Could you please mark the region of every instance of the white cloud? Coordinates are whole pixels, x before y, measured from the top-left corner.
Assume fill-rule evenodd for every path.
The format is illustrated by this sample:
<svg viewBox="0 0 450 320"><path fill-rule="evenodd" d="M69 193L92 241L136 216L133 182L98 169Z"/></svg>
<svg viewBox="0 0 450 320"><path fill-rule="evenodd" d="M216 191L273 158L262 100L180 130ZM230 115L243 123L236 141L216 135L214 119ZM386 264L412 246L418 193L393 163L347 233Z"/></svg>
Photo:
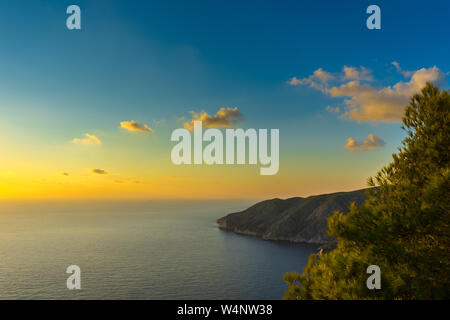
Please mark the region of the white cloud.
<svg viewBox="0 0 450 320"><path fill-rule="evenodd" d="M404 110L410 99L414 94L419 93L428 81L441 86L445 81L445 76L443 72L435 66L430 68L423 68L413 72L400 70L404 76L409 75L410 81L400 81L392 86L381 87L374 85L368 82L373 81L370 70L363 67L358 68L344 66L344 74L339 77L335 75L326 79L335 79L338 83L333 86L329 86L328 80L324 81L317 78L314 74L307 78L292 80L289 82L296 85L300 84L307 85L323 92L333 97L344 97L344 102L346 106L345 111L340 117L356 121L399 122L404 114ZM394 61L393 65L400 68L399 64Z"/></svg>
<svg viewBox="0 0 450 320"><path fill-rule="evenodd" d="M395 66L396 70L400 73L406 78L408 78L412 76L414 72L412 71L403 70L400 66L400 65L397 61L393 61L392 64L393 65Z"/></svg>
<svg viewBox="0 0 450 320"><path fill-rule="evenodd" d="M359 69L354 67L349 66L345 66L343 67L344 77L345 79L363 81L371 81L373 80L372 75L372 71L369 69L361 66Z"/></svg>
<svg viewBox="0 0 450 320"><path fill-rule="evenodd" d="M325 72L322 68L318 68L320 69L315 70L312 75L311 75L307 78L299 79L295 77L293 77L287 82L291 85L309 85L309 86L318 90L325 90L328 81L333 79L334 75L326 71Z"/></svg>
<svg viewBox="0 0 450 320"><path fill-rule="evenodd" d="M381 87L382 88L368 85L362 85L357 81L353 81L338 87L333 87L327 91L332 96L337 97L341 96L350 97L344 101L347 106L347 110L342 117L357 121L399 122L404 114L404 110L410 99L413 95L419 92L426 84L429 81L438 85L443 83L445 79L444 74L436 67L426 69L424 68L414 72L409 82L400 81L393 86Z"/></svg>
<svg viewBox="0 0 450 320"><path fill-rule="evenodd" d="M353 138L349 138L348 137L346 145L343 147L351 152L369 151L373 151L376 148L381 147L385 145L385 142L379 137L372 134L369 134L365 140L361 142L357 141Z"/></svg>

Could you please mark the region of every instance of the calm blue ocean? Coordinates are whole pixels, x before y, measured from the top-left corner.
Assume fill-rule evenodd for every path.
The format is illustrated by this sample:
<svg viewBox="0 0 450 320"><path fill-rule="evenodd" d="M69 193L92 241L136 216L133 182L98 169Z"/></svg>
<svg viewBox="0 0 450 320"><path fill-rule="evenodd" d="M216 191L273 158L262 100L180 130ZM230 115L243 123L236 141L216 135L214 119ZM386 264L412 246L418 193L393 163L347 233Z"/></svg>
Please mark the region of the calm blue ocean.
<svg viewBox="0 0 450 320"><path fill-rule="evenodd" d="M225 214L247 208L255 201L190 201L186 200L168 201L113 201L36 201L20 202L12 201L0 203L0 299L280 299L286 288L281 276L287 271L302 271L309 255L316 250L318 246L272 242L222 231L218 229L215 220ZM81 269L81 290L67 290L65 269L70 265L78 265Z"/></svg>

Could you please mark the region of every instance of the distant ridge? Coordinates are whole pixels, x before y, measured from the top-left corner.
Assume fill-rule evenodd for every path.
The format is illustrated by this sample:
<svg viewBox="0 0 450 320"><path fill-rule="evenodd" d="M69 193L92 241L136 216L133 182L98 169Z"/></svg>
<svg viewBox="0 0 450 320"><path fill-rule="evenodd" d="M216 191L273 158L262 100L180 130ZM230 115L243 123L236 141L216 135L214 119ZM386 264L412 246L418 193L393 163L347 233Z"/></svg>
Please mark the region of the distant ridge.
<svg viewBox="0 0 450 320"><path fill-rule="evenodd" d="M353 202L358 206L362 204L367 198L366 189L347 192L341 192L312 196L304 198L299 197L291 198L284 200L276 198L260 202L243 211L229 214L217 220L219 228L225 230L237 233L260 237L266 240L281 240L295 242L323 244L328 243L332 240L326 233L328 228L326 218L332 215L335 209L347 214L349 205Z"/></svg>

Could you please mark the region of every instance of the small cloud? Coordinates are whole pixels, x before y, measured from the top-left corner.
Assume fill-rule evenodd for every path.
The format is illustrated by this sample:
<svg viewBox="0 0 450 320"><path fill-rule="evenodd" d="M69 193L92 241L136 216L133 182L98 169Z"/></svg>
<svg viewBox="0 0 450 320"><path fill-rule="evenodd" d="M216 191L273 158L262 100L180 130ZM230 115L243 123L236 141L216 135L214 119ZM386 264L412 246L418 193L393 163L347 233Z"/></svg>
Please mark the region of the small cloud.
<svg viewBox="0 0 450 320"><path fill-rule="evenodd" d="M412 71L403 70L400 66L400 65L397 61L393 61L392 64L393 65L395 66L396 70L406 78L412 77L411 76L415 73Z"/></svg>
<svg viewBox="0 0 450 320"><path fill-rule="evenodd" d="M400 65L397 61L393 61L392 64L393 65L394 65L397 71L401 71L401 69Z"/></svg>
<svg viewBox="0 0 450 320"><path fill-rule="evenodd" d="M324 82L329 80L335 77L330 73L326 71L325 71L321 68L320 68L315 71L314 70L313 76L318 79L319 79Z"/></svg>
<svg viewBox="0 0 450 320"><path fill-rule="evenodd" d="M371 73L373 72L369 69L361 66L359 69L355 67L348 66L344 66L343 69L344 75L344 79L349 80L368 81L372 81L373 79Z"/></svg>
<svg viewBox="0 0 450 320"><path fill-rule="evenodd" d="M324 109L327 109L325 110L331 113L338 113L340 112L340 108L338 107L333 107L329 105L330 106L328 106Z"/></svg>
<svg viewBox="0 0 450 320"><path fill-rule="evenodd" d="M353 138L349 138L348 137L346 145L343 147L351 152L369 151L373 151L376 148L384 146L386 143L379 137L372 134L369 134L365 140L361 142L357 141Z"/></svg>
<svg viewBox="0 0 450 320"><path fill-rule="evenodd" d="M62 175L65 176L69 176L69 173L65 172L63 172Z"/></svg>
<svg viewBox="0 0 450 320"><path fill-rule="evenodd" d="M326 71L324 71L321 67L313 72L313 74L306 78L302 78L292 77L292 78L288 80L288 84L295 86L298 85L309 85L309 86L318 90L324 90L326 87L326 83L330 80L334 79L334 75Z"/></svg>
<svg viewBox="0 0 450 320"><path fill-rule="evenodd" d="M141 124L133 120L129 121L124 121L120 123L121 128L125 129L129 131L136 132L150 133L154 132L152 128L145 124Z"/></svg>
<svg viewBox="0 0 450 320"><path fill-rule="evenodd" d="M92 169L92 172L96 174L103 175L105 175L109 173L107 172L106 171L102 169L99 169L95 168L97 169Z"/></svg>
<svg viewBox="0 0 450 320"><path fill-rule="evenodd" d="M97 144L101 144L101 141L97 136L87 133L85 134L86 138L75 138L72 140L74 143L83 144L91 144L89 145Z"/></svg>
<svg viewBox="0 0 450 320"><path fill-rule="evenodd" d="M240 112L237 107L231 108L232 107L226 108L221 107L215 115L211 116L204 111L198 113L191 111L193 117L191 121L184 123L184 127L188 130L193 130L193 121L202 121L202 126L212 128L226 127L230 127L235 124L238 120L242 120L244 117Z"/></svg>

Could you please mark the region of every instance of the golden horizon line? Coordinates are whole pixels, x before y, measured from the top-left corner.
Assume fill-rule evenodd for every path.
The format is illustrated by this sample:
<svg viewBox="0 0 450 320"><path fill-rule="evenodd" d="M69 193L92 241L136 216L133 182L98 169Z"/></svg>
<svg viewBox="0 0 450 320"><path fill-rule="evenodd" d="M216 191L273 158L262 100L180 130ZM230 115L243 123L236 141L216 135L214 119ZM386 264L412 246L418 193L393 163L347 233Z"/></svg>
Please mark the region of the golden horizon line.
<svg viewBox="0 0 450 320"><path fill-rule="evenodd" d="M211 201L218 200L222 201L231 200L250 200L259 201L275 199L280 199L284 200L298 197L303 198L322 195L328 195L338 193L355 192L371 188L369 187L364 187L362 188L352 188L348 190L330 191L319 193L313 193L293 195L271 195L255 197L178 197L169 196L165 197L161 196L155 197L119 197L115 196L107 197L14 197L4 198L0 197L0 202L17 201L35 201L39 200L60 201L80 201L84 200L97 201L108 201L106 200L115 201L131 201L164 200L166 201L171 200L175 201L182 200L180 201L193 200L206 200Z"/></svg>

